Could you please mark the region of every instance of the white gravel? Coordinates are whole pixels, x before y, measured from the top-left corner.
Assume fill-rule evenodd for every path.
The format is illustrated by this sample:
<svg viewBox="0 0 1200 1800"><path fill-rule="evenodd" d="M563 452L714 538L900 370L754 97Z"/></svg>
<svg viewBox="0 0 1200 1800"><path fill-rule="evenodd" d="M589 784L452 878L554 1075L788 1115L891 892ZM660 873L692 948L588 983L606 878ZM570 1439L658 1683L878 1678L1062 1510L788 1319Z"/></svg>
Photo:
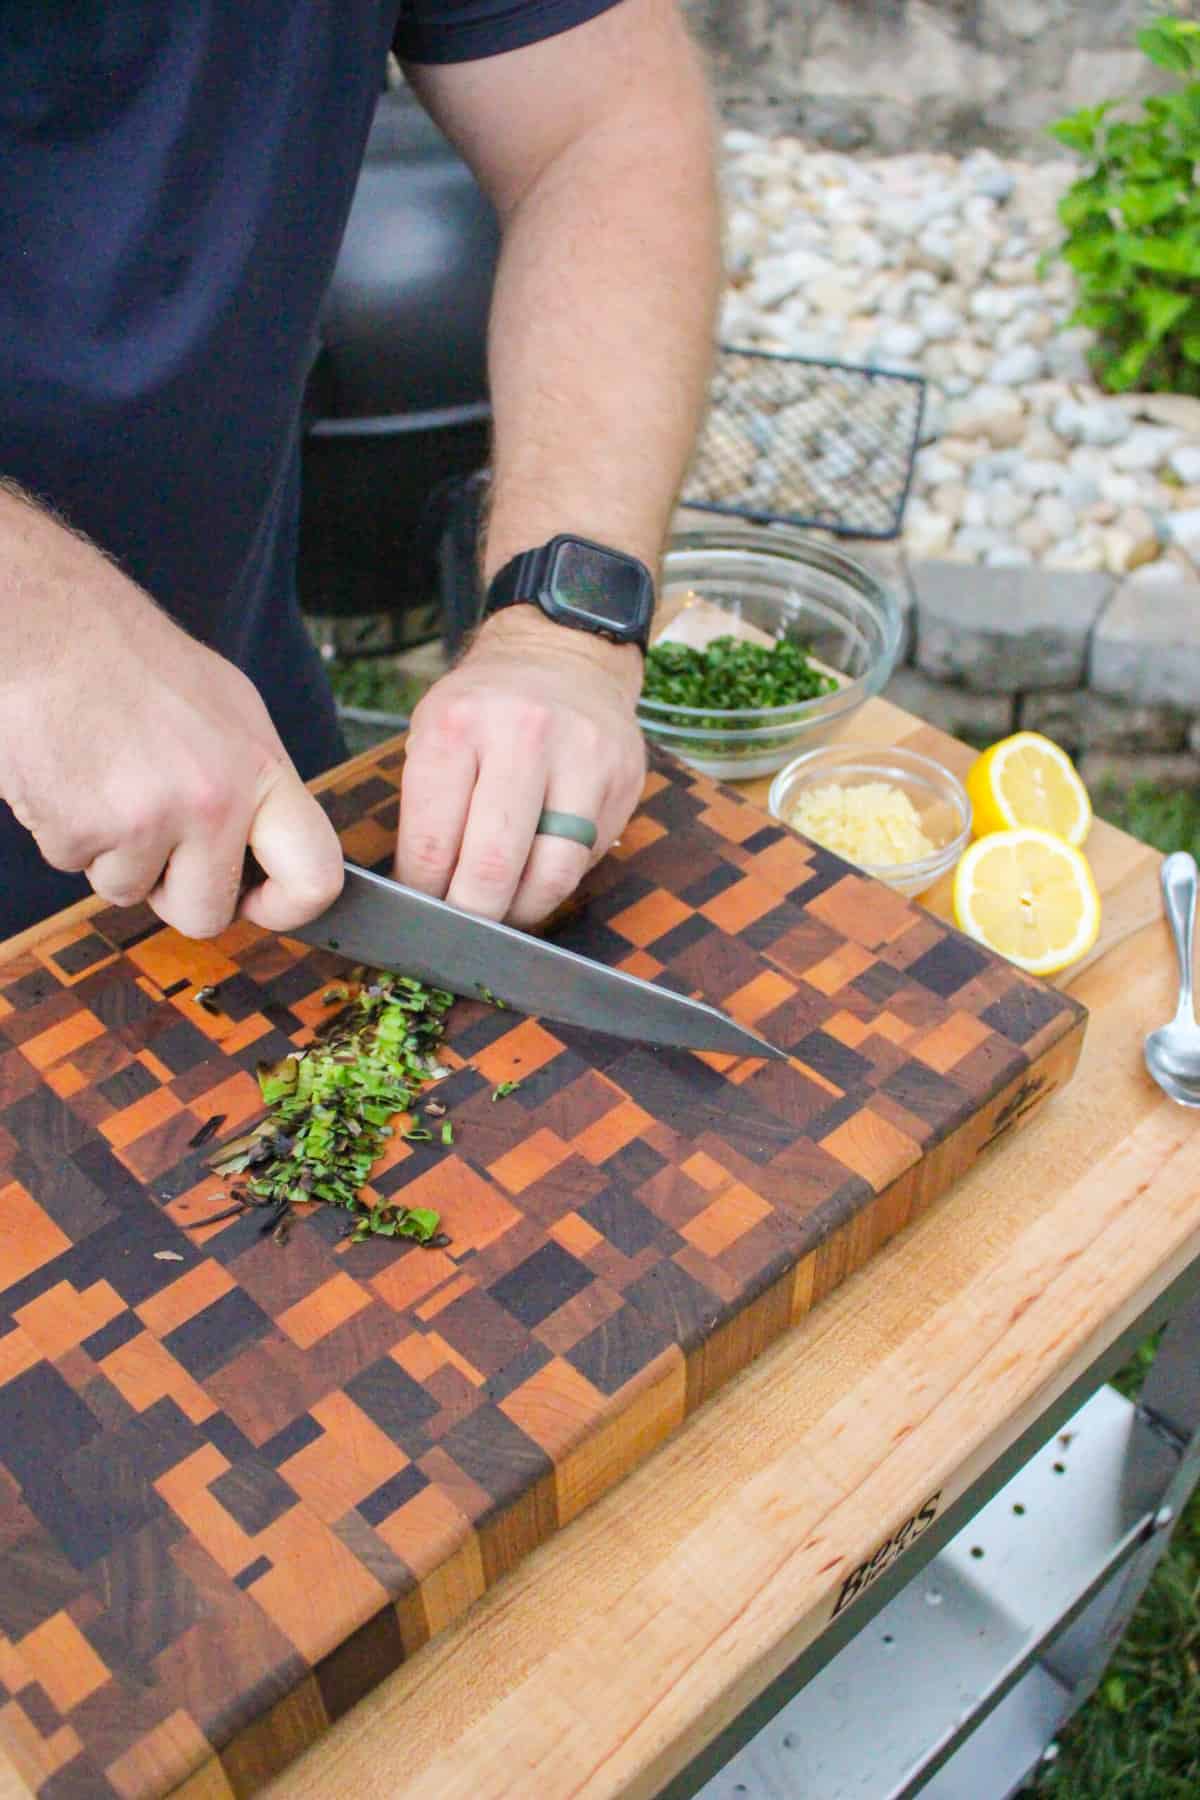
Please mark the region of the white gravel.
<svg viewBox="0 0 1200 1800"><path fill-rule="evenodd" d="M1125 572L1157 560L1191 571L1200 546L1200 400L1177 396L1109 396L1097 387L1087 365L1091 334L1065 325L1074 303L1073 276L1058 262L1039 273L1039 259L1061 236L1055 205L1078 169L1074 161L1005 162L986 152L857 158L739 129L725 133L729 286L721 322L724 342L925 374L930 383L926 430L906 519L905 539L914 554L996 564L1034 561L1053 567Z"/></svg>

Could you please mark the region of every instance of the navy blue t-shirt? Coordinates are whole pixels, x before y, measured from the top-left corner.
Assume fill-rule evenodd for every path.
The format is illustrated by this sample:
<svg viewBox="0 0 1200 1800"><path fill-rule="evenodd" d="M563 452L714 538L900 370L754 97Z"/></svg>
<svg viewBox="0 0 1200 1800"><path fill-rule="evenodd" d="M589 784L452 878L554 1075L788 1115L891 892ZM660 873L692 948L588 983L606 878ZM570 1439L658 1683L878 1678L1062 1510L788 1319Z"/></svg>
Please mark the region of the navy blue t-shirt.
<svg viewBox="0 0 1200 1800"><path fill-rule="evenodd" d="M92 538L191 632L239 664L255 680L296 763L307 777L337 758L341 744L327 687L300 620L294 596L300 403L315 347L319 307L336 259L390 44L409 62L459 62L518 48L606 10L608 0L263 0L0 0L0 473L49 503ZM87 891L82 879L49 870L7 807L0 803L0 938Z"/></svg>

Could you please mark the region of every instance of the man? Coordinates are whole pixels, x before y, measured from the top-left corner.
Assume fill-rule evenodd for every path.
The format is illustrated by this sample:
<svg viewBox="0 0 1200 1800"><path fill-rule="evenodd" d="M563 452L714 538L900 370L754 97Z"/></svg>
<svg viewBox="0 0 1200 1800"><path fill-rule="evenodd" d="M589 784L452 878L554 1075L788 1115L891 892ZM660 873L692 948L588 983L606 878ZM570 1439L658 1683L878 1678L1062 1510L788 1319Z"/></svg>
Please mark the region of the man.
<svg viewBox="0 0 1200 1800"><path fill-rule="evenodd" d="M711 339L718 264L710 113L696 58L671 0L407 0L397 19L393 0L0 0L0 801L0 939L92 888L115 905L147 900L163 919L191 937L218 933L235 913L282 931L322 911L341 887L333 830L302 782L338 756L331 700L296 611L297 420L322 296L336 256L390 40L421 100L468 160L500 214L504 236L488 348L496 443L484 579L500 575L489 614L464 658L424 698L413 719L395 859L399 878L474 911L530 925L557 905L619 833L637 799L644 764L634 715L645 623L635 562L654 568L700 413ZM602 549L567 548L583 578L583 603L563 607L545 585L545 558L516 560L562 534ZM247 845L266 879L238 900Z"/></svg>

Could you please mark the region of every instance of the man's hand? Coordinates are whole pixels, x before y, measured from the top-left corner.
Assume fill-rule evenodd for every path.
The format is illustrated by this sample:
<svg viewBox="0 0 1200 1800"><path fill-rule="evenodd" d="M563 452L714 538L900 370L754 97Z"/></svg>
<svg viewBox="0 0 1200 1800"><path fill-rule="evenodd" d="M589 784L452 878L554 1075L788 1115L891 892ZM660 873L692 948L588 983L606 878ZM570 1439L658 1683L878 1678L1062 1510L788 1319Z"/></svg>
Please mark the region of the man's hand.
<svg viewBox="0 0 1200 1800"><path fill-rule="evenodd" d="M285 930L316 916L341 890L342 862L334 830L292 766L255 688L236 668L186 635L95 549L15 494L0 491L0 791L54 868L85 871L96 893L120 906L146 899L162 919L190 937L214 936L236 912L269 929ZM237 904L246 847L252 848L268 879Z"/></svg>
<svg viewBox="0 0 1200 1800"><path fill-rule="evenodd" d="M640 683L640 653L551 623L529 605L490 618L459 665L434 686L415 709L404 772L396 867L399 880L465 909L525 927L539 922L572 892L587 869L609 848L632 813L644 783L644 749L634 710ZM576 813L597 823L598 837L592 851L565 839L534 835L539 815L546 808Z"/></svg>

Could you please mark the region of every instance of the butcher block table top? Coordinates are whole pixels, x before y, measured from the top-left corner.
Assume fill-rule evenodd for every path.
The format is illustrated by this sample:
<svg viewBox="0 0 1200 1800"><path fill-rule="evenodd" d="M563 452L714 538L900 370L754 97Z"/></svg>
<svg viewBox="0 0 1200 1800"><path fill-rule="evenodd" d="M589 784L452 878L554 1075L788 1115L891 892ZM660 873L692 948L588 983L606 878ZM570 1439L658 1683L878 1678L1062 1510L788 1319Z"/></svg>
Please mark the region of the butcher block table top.
<svg viewBox="0 0 1200 1800"><path fill-rule="evenodd" d="M1091 1015L1076 1078L1016 1131L1020 1086L977 1144L1004 1136L931 1210L910 1192L911 1224L882 1248L842 1235L840 1270L811 1259L812 1299L871 1256L799 1324L761 1313L764 1352L665 1441L660 1389L648 1382L643 1415L647 1461L550 1537L525 1517L526 1544L494 1538L475 1559L459 1555L421 1593L421 1637L450 1622L355 1706L326 1708L338 1722L267 1790L296 1798L354 1791L365 1800L651 1796L826 1626L852 1574L909 1517L947 1507L1200 1251L1200 1122L1166 1103L1141 1071L1140 1040L1174 1005L1169 941L1159 913L1156 854L1100 823L1088 846L1106 910L1101 941L1070 987ZM164 1767L197 1767L179 1791L194 1800L252 1791L255 1770L197 1761L184 1720L160 1723L153 1749ZM842 730L848 740L903 743L963 768L970 751L878 700ZM46 1739L56 1703L103 1684L104 1664L82 1667L68 1643L35 1645L42 1677L34 1703ZM1050 1085L1068 1074L1079 1019L1040 1000ZM758 1346L713 1340L686 1378L705 1393ZM523 1416L533 1433L552 1434L554 1407L579 1404L571 1392L531 1388ZM272 1496L252 1482L223 1496L248 1529ZM302 1744L315 1734L292 1702L276 1724ZM40 1790L53 1800L97 1790L52 1777ZM608 1482L578 1463L579 1506ZM903 1082L879 1113L901 1134ZM24 1793L17 1775L0 1769L0 1800ZM56 1746L65 1778L77 1751L66 1736ZM351 1658L337 1665L347 1695L357 1684ZM379 1646L364 1641L365 1687ZM727 1248L729 1218L709 1222ZM169 1643L170 1620L145 1623ZM790 1287L791 1318L806 1310ZM886 1237L901 1218L871 1228ZM929 897L944 916L945 892Z"/></svg>

